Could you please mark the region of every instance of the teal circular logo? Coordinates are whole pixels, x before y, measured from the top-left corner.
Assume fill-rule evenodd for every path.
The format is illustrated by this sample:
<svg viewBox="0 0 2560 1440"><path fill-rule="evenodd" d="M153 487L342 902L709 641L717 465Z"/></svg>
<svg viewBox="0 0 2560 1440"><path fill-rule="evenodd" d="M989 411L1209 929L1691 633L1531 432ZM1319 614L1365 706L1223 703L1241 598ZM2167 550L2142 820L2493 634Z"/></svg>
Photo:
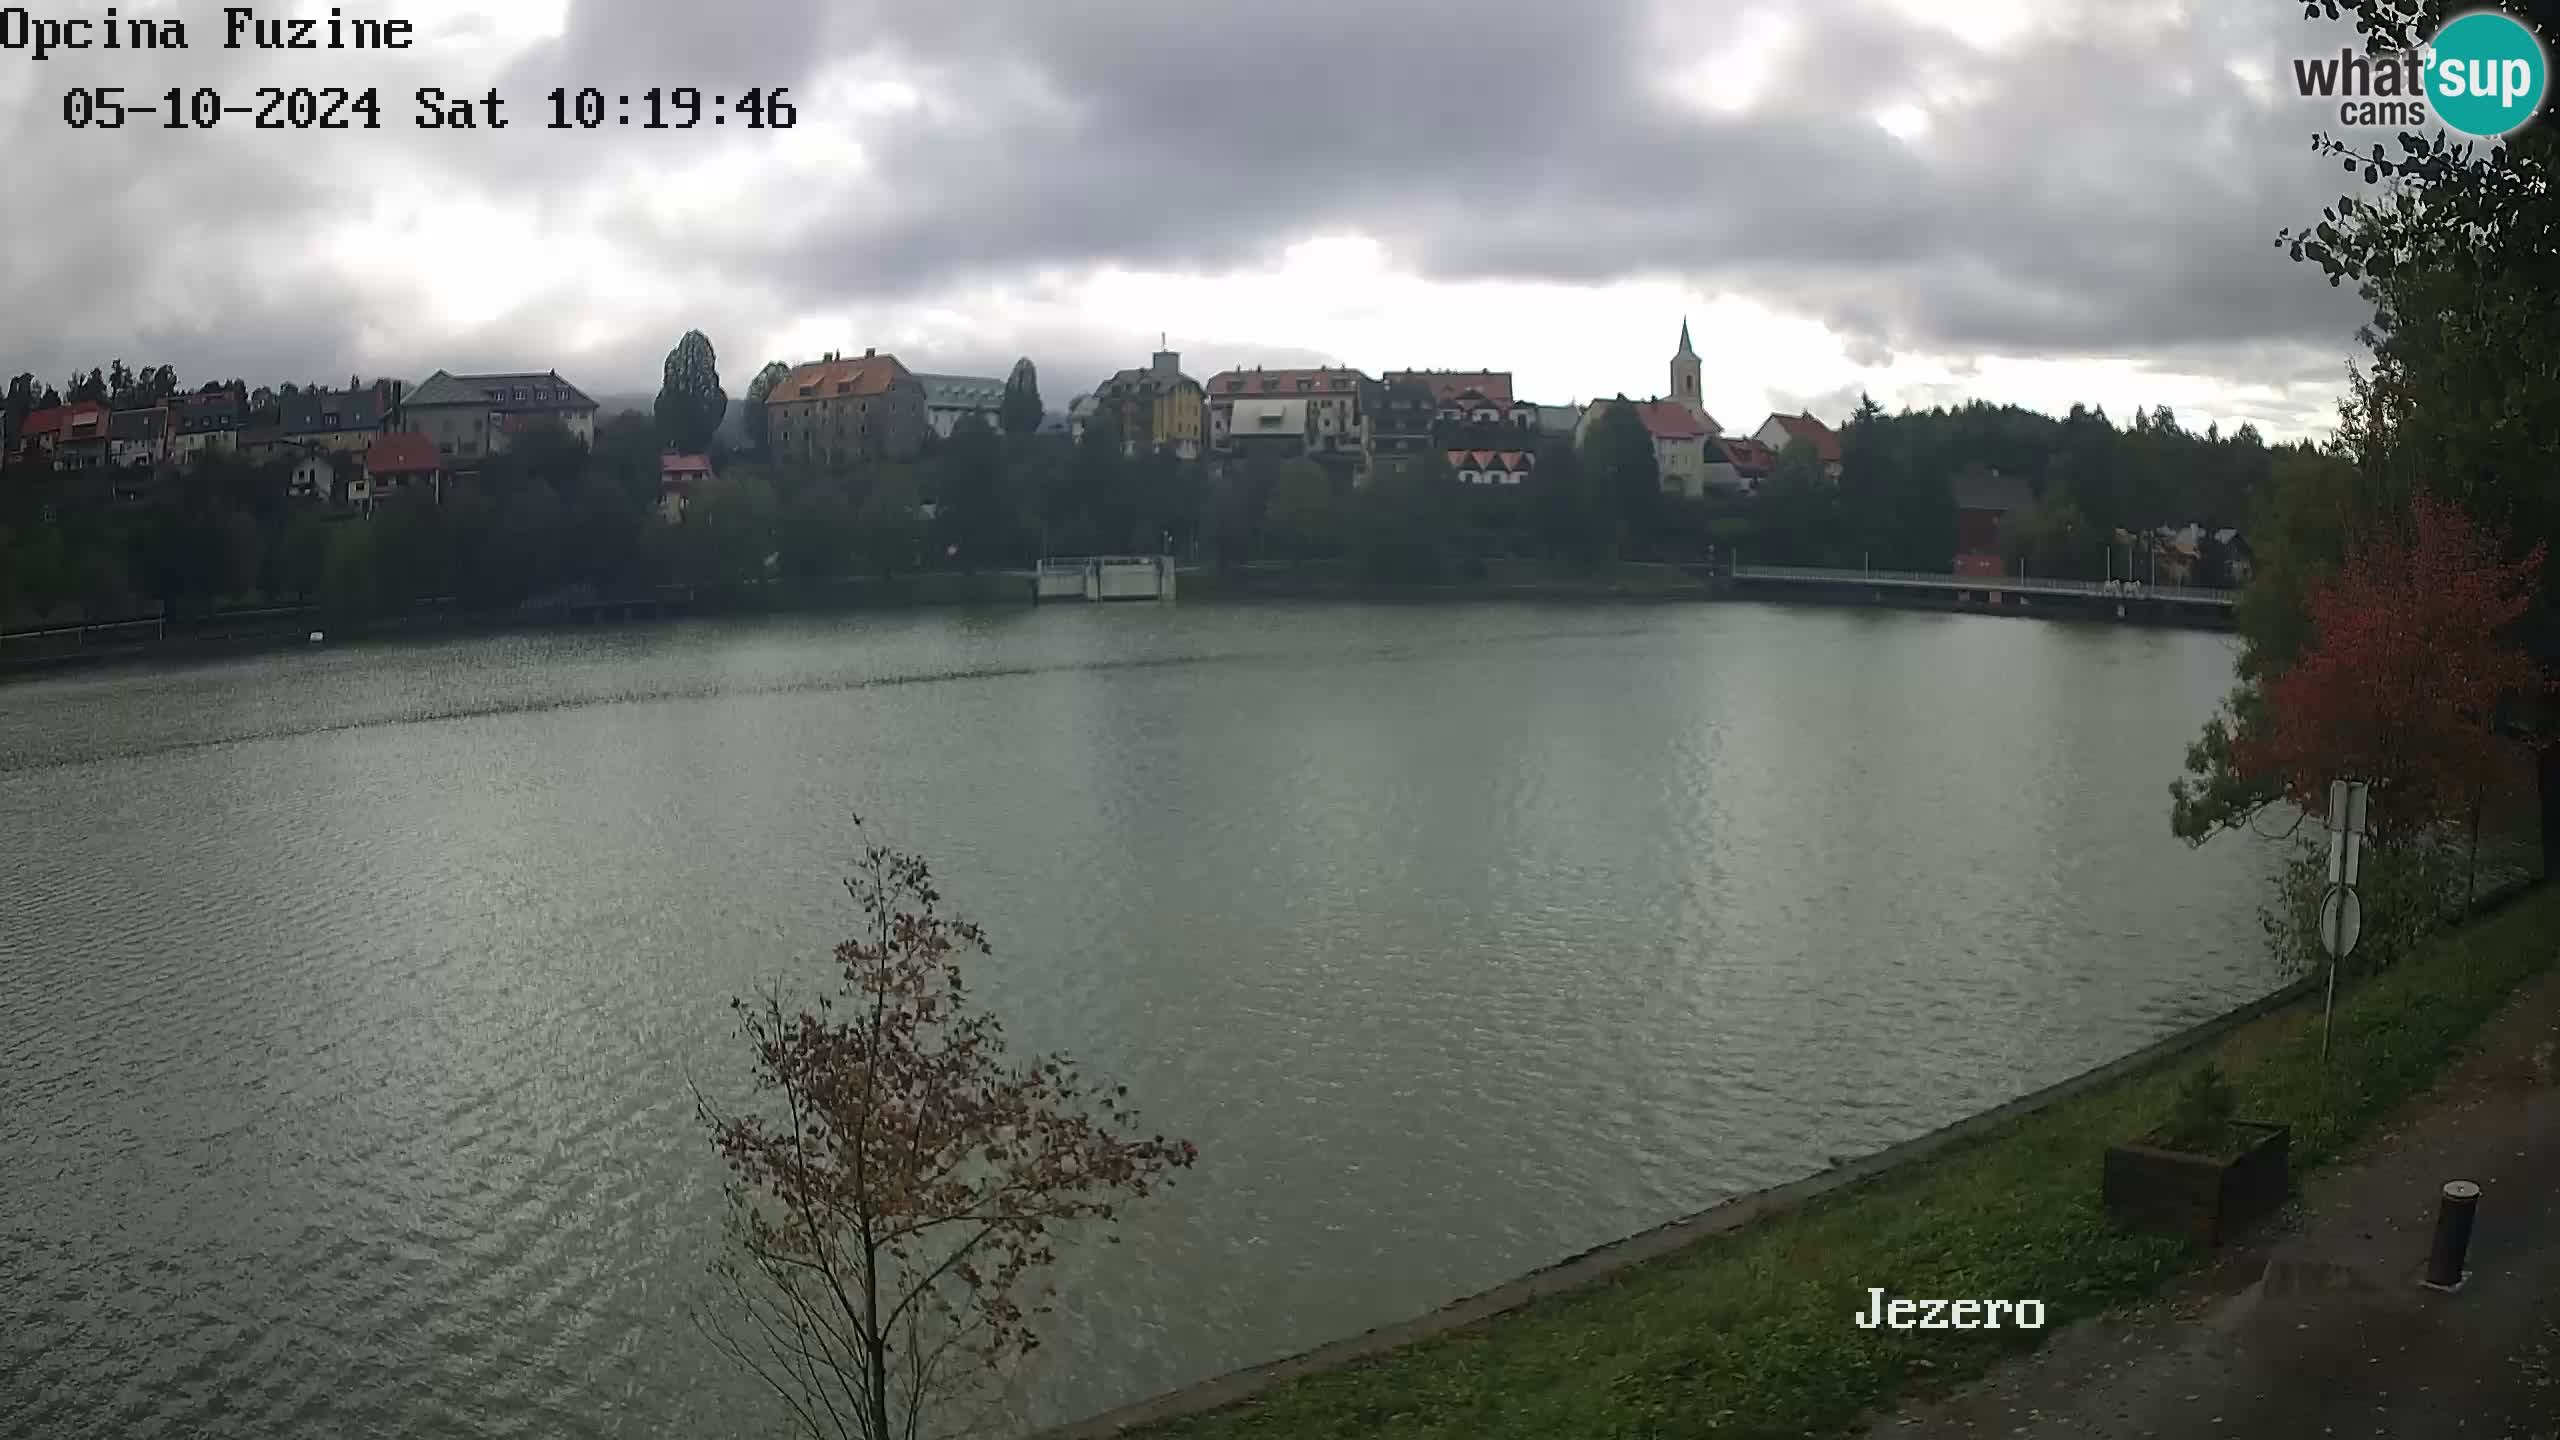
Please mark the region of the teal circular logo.
<svg viewBox="0 0 2560 1440"><path fill-rule="evenodd" d="M2478 12L2452 20L2435 35L2425 66L2426 95L2437 119L2452 130L2476 137L2498 137L2527 122L2544 100L2549 76L2549 61L2536 35L2519 21L2502 13Z"/></svg>

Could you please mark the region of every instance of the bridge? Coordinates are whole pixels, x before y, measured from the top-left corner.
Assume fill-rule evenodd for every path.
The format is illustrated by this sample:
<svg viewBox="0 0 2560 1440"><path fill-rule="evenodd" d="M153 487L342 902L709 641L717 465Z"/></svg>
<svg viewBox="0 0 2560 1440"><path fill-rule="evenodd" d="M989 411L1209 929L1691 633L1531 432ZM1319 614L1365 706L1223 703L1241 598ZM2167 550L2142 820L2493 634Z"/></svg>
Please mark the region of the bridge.
<svg viewBox="0 0 2560 1440"><path fill-rule="evenodd" d="M1734 564L1729 573L1737 586L1781 586L1834 595L1847 591L1866 591L1872 600L1899 598L1922 603L1939 599L1960 606L2051 608L2085 613L2113 608L2118 618L2159 615L2227 622L2240 592L2228 588L2018 576L1986 576L1928 572Z"/></svg>

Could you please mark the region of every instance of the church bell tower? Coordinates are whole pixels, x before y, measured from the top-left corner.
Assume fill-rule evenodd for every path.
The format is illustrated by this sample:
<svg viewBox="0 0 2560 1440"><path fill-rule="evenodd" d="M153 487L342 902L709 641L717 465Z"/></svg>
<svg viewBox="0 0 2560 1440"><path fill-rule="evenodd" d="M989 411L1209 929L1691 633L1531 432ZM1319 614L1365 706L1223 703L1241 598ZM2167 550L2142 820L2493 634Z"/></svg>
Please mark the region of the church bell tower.
<svg viewBox="0 0 2560 1440"><path fill-rule="evenodd" d="M1670 362L1671 398L1702 420L1706 413L1702 401L1700 359L1692 347L1688 323L1684 317L1677 352Z"/></svg>

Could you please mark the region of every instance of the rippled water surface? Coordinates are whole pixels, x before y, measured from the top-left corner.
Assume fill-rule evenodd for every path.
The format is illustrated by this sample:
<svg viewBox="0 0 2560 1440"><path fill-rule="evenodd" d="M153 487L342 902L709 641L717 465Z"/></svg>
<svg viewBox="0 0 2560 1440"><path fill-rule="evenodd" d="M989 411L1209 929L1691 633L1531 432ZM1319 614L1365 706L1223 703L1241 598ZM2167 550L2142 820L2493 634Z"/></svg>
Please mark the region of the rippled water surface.
<svg viewBox="0 0 2560 1440"><path fill-rule="evenodd" d="M1025 1420L1058 1420L1414 1313L1580 1249L1922 1131L2087 1067L2272 986L2251 919L2271 858L2232 838L2190 853L2167 833L2165 782L2230 674L2225 637L2000 619L1735 607L1098 607L553 633L88 673L0 688L0 1434L49 1437L771 1435L777 1415L696 1333L719 1229L718 1176L688 1089L734 1095L744 1074L724 1000L768 980L810 990L851 918L836 880L859 845L850 818L933 859L949 904L986 924L998 949L976 985L1025 1047L1068 1046L1203 1151L1199 1171L1131 1216L1122 1247L1070 1256L1048 1344L1011 1399Z"/></svg>

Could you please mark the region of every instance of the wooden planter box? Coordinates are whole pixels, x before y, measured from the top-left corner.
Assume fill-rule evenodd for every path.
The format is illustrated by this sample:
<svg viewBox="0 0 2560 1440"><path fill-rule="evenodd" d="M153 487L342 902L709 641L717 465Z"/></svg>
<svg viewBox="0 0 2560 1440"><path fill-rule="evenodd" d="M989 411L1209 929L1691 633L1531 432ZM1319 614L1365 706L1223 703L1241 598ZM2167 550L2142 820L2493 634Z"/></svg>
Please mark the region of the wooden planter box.
<svg viewBox="0 0 2560 1440"><path fill-rule="evenodd" d="M2206 1248L2223 1242L2282 1205L2288 1190L2289 1129L2282 1125L2234 1121L2234 1128L2256 1136L2237 1157L2222 1159L2139 1144L2112 1145L2105 1155L2103 1193L2105 1211L2113 1223L2138 1232L2181 1237Z"/></svg>

